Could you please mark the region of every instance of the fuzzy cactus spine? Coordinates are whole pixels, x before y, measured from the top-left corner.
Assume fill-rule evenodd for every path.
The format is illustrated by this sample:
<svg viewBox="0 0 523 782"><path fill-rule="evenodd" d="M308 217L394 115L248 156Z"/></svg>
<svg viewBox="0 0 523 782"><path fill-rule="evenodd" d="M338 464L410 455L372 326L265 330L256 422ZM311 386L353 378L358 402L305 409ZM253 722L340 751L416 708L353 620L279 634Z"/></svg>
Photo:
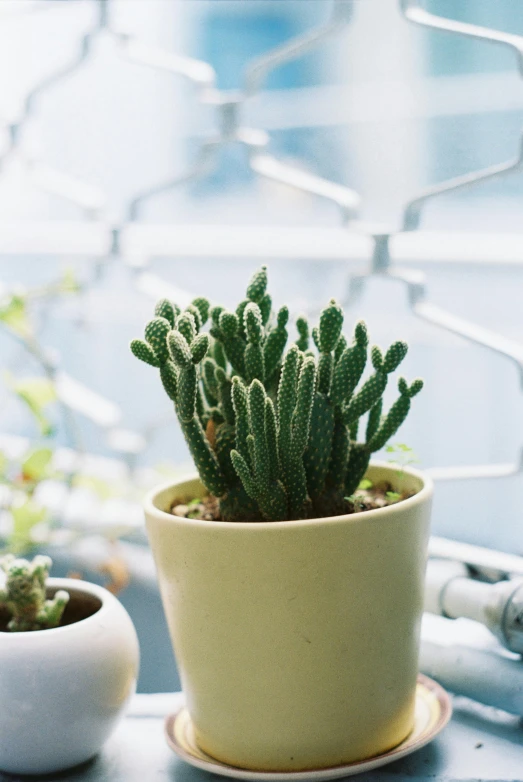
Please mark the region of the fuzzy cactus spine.
<svg viewBox="0 0 523 782"><path fill-rule="evenodd" d="M46 599L47 579L52 563L48 556L38 555L30 562L24 559L17 558L12 554L8 554L0 558L0 569L5 573L5 585L0 590L0 608L6 609L11 618L7 625L7 631L12 632L22 632L42 630L55 628L59 625L65 608L70 598L69 593L64 590L57 590L52 599Z"/></svg>
<svg viewBox="0 0 523 782"><path fill-rule="evenodd" d="M413 398L422 388L420 379L409 384L401 377L398 383L399 397L383 416L383 396L389 375L395 371L407 353L407 345L397 340L384 352L374 345L369 351L367 328L361 320L355 327L351 343L343 333L343 312L334 299L329 302L312 331L305 317L297 318L298 340L287 349L289 312L285 306L271 316L272 299L267 292L267 271L264 266L252 278L244 298L233 312L198 297L183 311L165 298L157 304L154 317L145 327L145 339L131 342L132 353L143 362L158 369L167 396L172 400L186 440L205 487L219 499L222 520L234 521L270 521L331 515L348 511L348 497L357 488L366 470L372 453L382 448L405 420ZM365 423L365 441L357 439L361 423ZM373 371L363 378L369 354ZM310 349L310 336L317 352Z"/></svg>
<svg viewBox="0 0 523 782"><path fill-rule="evenodd" d="M288 307L284 306L278 312L276 326L270 330L265 341L263 350L264 356L265 373L268 383L272 379L280 364L288 338L287 325L289 317Z"/></svg>
<svg viewBox="0 0 523 782"><path fill-rule="evenodd" d="M247 340L244 353L245 374L248 383L257 378L263 383L265 376L265 363L262 345L263 327L261 312L257 304L251 301L245 308L244 313L244 323Z"/></svg>
<svg viewBox="0 0 523 782"><path fill-rule="evenodd" d="M299 316L296 321L296 326L299 336L295 343L301 351L305 352L309 347L309 325L307 319L303 316Z"/></svg>

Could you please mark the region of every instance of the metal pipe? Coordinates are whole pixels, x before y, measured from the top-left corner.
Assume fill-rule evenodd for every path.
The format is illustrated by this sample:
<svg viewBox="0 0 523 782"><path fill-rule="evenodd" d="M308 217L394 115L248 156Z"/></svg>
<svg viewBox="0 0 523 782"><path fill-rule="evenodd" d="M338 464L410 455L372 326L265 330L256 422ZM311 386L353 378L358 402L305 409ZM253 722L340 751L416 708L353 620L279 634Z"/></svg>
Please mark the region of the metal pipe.
<svg viewBox="0 0 523 782"><path fill-rule="evenodd" d="M523 557L475 545L436 536L431 536L429 543L429 557L450 560L470 566L487 578L496 581L512 576L523 576Z"/></svg>
<svg viewBox="0 0 523 782"><path fill-rule="evenodd" d="M512 655L501 647L481 648L459 641L457 636L453 632L454 621L437 617L431 617L438 621L430 625L424 618L420 651L420 670L440 683L450 691L517 715L523 716L523 664L518 656Z"/></svg>
<svg viewBox="0 0 523 782"><path fill-rule="evenodd" d="M491 584L469 578L465 564L434 559L428 562L426 579L425 610L431 613L453 619L461 617L471 619L482 624L490 630L503 646L517 654L523 653L523 579L510 579Z"/></svg>

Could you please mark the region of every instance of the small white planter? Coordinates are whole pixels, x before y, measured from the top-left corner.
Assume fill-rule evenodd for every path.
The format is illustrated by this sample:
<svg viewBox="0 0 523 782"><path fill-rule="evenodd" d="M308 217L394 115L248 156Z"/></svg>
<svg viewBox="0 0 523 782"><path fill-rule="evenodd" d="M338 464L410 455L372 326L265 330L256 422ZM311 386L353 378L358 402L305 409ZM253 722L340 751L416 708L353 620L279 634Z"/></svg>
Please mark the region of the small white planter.
<svg viewBox="0 0 523 782"><path fill-rule="evenodd" d="M135 691L139 665L139 650L137 636L130 617L119 601L103 587L72 579L48 579L49 594L63 588L72 595L63 619L78 609L88 617L57 628L23 633L0 632L0 770L19 774L41 774L55 772L84 762L97 753L123 715L130 699Z"/></svg>

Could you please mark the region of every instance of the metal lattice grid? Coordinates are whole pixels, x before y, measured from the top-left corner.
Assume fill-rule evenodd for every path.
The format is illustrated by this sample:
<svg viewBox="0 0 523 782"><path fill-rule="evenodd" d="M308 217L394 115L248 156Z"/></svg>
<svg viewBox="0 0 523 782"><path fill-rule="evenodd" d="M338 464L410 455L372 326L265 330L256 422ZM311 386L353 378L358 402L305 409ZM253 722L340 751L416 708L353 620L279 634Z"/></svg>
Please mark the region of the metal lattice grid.
<svg viewBox="0 0 523 782"><path fill-rule="evenodd" d="M350 274L343 303L352 305L373 276L401 283L407 291L410 310L421 320L487 349L515 363L523 382L523 346L431 304L422 271L400 265L392 249L419 231L424 209L433 199L517 170L523 161L522 149L508 162L448 180L421 191L405 205L399 227L371 226L357 220L361 197L354 191L278 159L269 152L270 132L244 125L245 103L262 90L270 72L310 51L321 48L352 23L352 3L345 0L332 0L330 21L251 61L244 70L242 89L232 92L218 89L216 75L210 64L157 48L116 29L111 20L112 0L91 0L97 11L96 23L83 36L72 60L31 89L17 112L3 120L7 141L0 162L4 167L11 159L17 159L31 185L74 204L81 212L84 220L65 225L40 225L38 234L16 231L0 240L0 253L37 251L62 255L87 254L100 260L112 256L136 268L136 285L153 297L170 286L146 269L151 258L188 252L183 243L183 233L140 223L144 205L157 196L206 177L222 148L233 143L245 148L248 168L258 177L264 177L331 203L340 213L340 242L326 251L327 257L348 258L353 247L360 247L369 258L364 274ZM194 100L214 110L213 130L201 142L193 162L187 170L134 195L127 203L125 219L115 222L108 211L106 193L51 166L25 149L24 130L39 109L40 98L91 60L97 39L108 36L123 60L187 80L194 88ZM117 452L133 456L147 445L145 434L121 431L119 407L69 376L54 356L48 355L47 371L57 382L59 396L65 407L85 413L111 437ZM523 71L523 38L437 16L426 11L418 0L401 0L400 7L405 19L414 24L503 46L515 51L521 75ZM432 469L434 477L440 479L489 478L511 475L523 471L523 456L518 463ZM273 247L263 249L263 258L285 257L281 233L275 232ZM54 3L24 5L24 12L34 14L55 7ZM307 242L296 237L296 245L287 252L293 258L299 245L304 252ZM329 240L319 230L316 235L320 242ZM21 6L13 6L14 15L22 12ZM226 231L241 234L241 228L232 228Z"/></svg>

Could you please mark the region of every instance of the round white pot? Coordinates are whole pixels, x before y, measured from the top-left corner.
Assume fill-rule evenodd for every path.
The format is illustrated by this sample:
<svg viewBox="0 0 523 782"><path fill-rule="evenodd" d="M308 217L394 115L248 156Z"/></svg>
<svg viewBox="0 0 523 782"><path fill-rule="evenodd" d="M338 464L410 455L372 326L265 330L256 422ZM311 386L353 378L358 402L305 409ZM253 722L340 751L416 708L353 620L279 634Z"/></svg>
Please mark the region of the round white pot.
<svg viewBox="0 0 523 782"><path fill-rule="evenodd" d="M414 495L389 507L345 516L293 521L250 523L211 522L173 516L168 512L174 499L188 500L203 493L197 478L153 491L145 501L148 533L156 563L163 602L196 739L201 750L223 762L248 769L268 771L296 771L334 766L378 755L403 741L413 727L420 626L432 488L430 477L405 468L401 487ZM367 474L374 481L386 480L397 487L397 469L374 463Z"/></svg>
<svg viewBox="0 0 523 782"><path fill-rule="evenodd" d="M55 772L84 762L97 753L123 715L130 699L135 692L139 665L138 641L132 621L123 606L111 593L97 585L77 580L52 578L47 581L50 596L58 589L65 589L71 596L63 621L79 616L87 617L56 628L22 633L0 632L0 770L20 774L41 774Z"/></svg>

